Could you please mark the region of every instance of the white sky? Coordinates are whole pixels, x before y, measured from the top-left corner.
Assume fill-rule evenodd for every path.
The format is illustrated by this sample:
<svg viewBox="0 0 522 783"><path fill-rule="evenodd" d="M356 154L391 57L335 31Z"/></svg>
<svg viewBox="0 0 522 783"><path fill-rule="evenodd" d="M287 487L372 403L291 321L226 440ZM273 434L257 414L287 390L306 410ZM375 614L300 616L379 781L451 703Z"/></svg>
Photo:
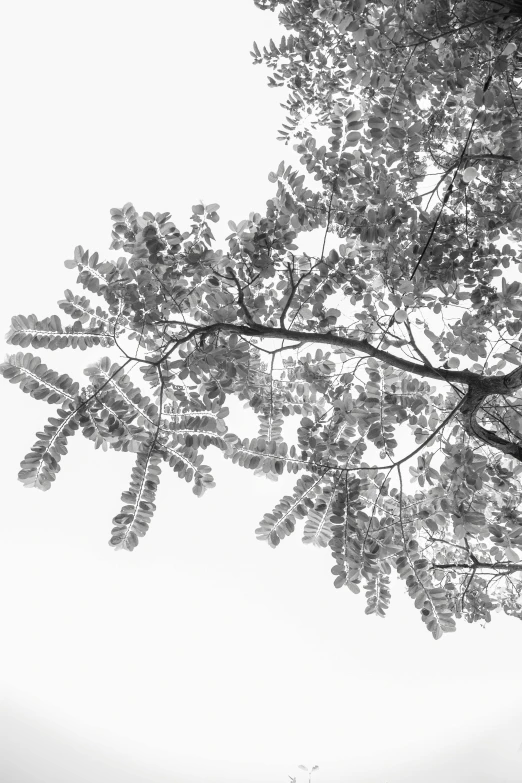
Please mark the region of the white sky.
<svg viewBox="0 0 522 783"><path fill-rule="evenodd" d="M121 508L120 494L128 485L134 455L96 451L79 433L71 443L54 487L47 493L24 489L17 479L18 466L54 408L1 381L3 497L1 575L4 641L0 652L2 704L0 779L9 783L258 783L284 783L290 774L307 781L296 765L319 765L313 783L506 782L522 777L522 721L520 659L522 624L497 614L488 627L462 625L455 634L434 642L400 584L395 587L387 620L364 616L365 597L334 589L329 550L309 549L300 543L300 530L274 550L256 540L254 531L263 513L294 485L295 476L268 483L207 451L218 486L200 499L164 465L152 528L132 555L108 547L112 518ZM215 236L226 237L228 220L241 221L275 192L266 175L296 154L274 139L283 117L284 92L267 89L265 70L251 65L250 44L280 37L276 16L258 11L250 0L182 2L36 2L10 4L4 12L1 54L3 75L3 278L0 301L4 334L14 314L65 315L56 305L66 287L84 294L63 264L78 243L103 255L110 242L110 209L132 200L139 211L170 211L180 228L187 229L191 205L201 200L222 205ZM82 367L109 351L94 348L82 353L35 351L52 367L82 380ZM256 434L247 418L232 428L244 437Z"/></svg>

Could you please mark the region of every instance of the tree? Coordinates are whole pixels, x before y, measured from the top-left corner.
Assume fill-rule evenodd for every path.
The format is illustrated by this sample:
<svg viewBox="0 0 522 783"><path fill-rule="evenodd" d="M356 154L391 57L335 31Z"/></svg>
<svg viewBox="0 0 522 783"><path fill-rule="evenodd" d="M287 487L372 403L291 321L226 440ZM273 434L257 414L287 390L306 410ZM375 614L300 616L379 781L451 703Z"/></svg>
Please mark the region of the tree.
<svg viewBox="0 0 522 783"><path fill-rule="evenodd" d="M131 203L112 211L112 249L127 254L106 262L78 246L66 266L78 271L77 283L104 300L104 309L68 290L58 306L75 321L65 328L58 317L15 316L6 341L23 348L116 347L126 359L121 366L106 357L86 368L87 386L54 372L29 352L12 354L0 368L3 376L33 396L59 406L22 462L19 478L27 486L50 489L69 439L78 429L99 448L135 452L136 460L121 511L113 519L111 546L132 551L149 527L161 471L165 462L200 495L215 484L201 452L212 445L233 462L271 480L286 472L299 474L295 487L259 524L255 535L275 548L304 519L303 542L332 549L334 586L366 591L367 613L383 617L390 600L390 574L396 569L433 637L456 628L456 619L489 621L493 608L521 618L522 473L522 284L512 276L522 269L516 259L522 226L520 199L521 122L520 5L442 0L375 3L362 0L256 0L256 6L280 10L281 24L294 32L262 52L255 43L253 57L274 69L268 83L290 87L283 141L295 141L304 172L282 164L268 178L277 186L264 214L253 212L237 225L229 222L228 251L214 250L212 226L218 219L218 204L193 205L190 230L182 232L167 213L138 213ZM257 437L241 438L228 431L226 401L235 396L260 419ZM312 230L324 233L321 255L313 256L299 248ZM126 374L138 364L150 398ZM299 417L296 444L287 426L291 416ZM320 148L312 131L331 134ZM125 338L136 342L135 356L121 344Z"/></svg>

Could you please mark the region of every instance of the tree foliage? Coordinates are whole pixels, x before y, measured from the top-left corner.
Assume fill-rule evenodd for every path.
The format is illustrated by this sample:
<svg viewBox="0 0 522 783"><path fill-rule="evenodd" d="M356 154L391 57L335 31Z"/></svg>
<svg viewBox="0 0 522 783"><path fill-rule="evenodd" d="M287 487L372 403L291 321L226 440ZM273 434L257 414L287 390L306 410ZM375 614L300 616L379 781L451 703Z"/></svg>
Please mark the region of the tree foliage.
<svg viewBox="0 0 522 783"><path fill-rule="evenodd" d="M65 328L58 317L15 316L6 341L23 348L114 347L126 358L120 366L107 357L86 367L86 386L51 371L32 353L14 353L1 367L2 375L36 398L60 406L22 462L19 478L25 485L49 490L71 437L78 429L99 448L133 452L136 460L120 513L114 517L110 545L132 551L150 526L162 466L166 463L200 495L215 484L202 453L210 446L241 467L273 480L285 472L297 474L295 488L259 521L256 536L274 548L303 521L303 542L332 549L334 586L366 593L366 613L384 616L390 599L390 575L395 569L434 638L454 629L457 618L489 621L494 609L522 618L522 484L522 286L520 282L522 114L521 6L516 2L429 0L254 0L260 8L275 10L287 31L279 43L253 49L254 61L270 67L269 85L287 87L287 119L279 136L300 153L301 171L283 163L268 176L276 188L263 213L253 212L237 225L230 221L227 251L213 249L212 224L218 221L218 204L192 206L190 229L182 232L167 213L138 213L131 203L112 211L112 249L126 254L107 262L79 247L65 266L78 272L77 283L104 301L103 308L68 290L58 305L74 322ZM228 431L226 401L234 396L258 415L259 429L255 437L240 437ZM308 231L324 233L323 252L316 257L302 250ZM126 374L137 365L149 397ZM122 347L123 338L136 341L136 357Z"/></svg>

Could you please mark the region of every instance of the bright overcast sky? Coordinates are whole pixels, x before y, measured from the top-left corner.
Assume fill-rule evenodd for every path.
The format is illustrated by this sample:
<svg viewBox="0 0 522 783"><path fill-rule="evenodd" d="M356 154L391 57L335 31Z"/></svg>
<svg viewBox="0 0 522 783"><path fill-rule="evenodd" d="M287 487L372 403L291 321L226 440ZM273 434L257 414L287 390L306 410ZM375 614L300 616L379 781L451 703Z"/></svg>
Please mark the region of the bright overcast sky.
<svg viewBox="0 0 522 783"><path fill-rule="evenodd" d="M263 513L290 491L296 477L266 482L206 451L219 486L198 500L165 464L150 532L131 555L108 547L112 516L119 512L134 458L132 454L103 453L77 433L50 492L24 489L17 479L19 464L54 409L2 380L3 581L2 708L0 780L12 783L288 783L288 774L307 781L296 765L320 765L313 783L463 783L502 783L522 778L521 623L496 614L488 627L460 625L457 633L435 643L401 585L396 585L386 621L364 615L365 597L334 589L329 550L309 549L300 542L300 530L274 550L256 540L254 531ZM284 92L267 89L265 70L251 65L250 46L280 35L275 15L258 11L250 0L80 2L11 2L3 13L3 277L0 298L4 334L12 314L65 315L56 304L67 287L103 302L75 285L76 274L63 267L77 243L103 254L110 244L110 209L131 200L140 211L169 211L182 230L187 229L192 204L218 202L222 219L215 236L226 237L228 220L238 221L262 209L274 190L266 175L282 161L294 160L292 151L275 140L283 115ZM81 381L83 366L110 352L96 347L82 353L34 350L48 365ZM243 437L256 435L247 416L232 426Z"/></svg>

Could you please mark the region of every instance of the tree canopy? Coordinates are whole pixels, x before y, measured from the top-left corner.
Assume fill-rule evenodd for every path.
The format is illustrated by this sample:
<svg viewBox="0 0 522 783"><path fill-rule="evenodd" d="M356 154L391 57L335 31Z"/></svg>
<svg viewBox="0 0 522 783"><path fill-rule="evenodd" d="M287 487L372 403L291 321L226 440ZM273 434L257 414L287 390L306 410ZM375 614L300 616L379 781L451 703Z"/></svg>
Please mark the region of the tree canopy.
<svg viewBox="0 0 522 783"><path fill-rule="evenodd" d="M112 250L126 254L109 261L78 247L65 265L78 271L77 283L103 300L103 307L67 289L58 305L74 322L64 327L59 317L15 316L6 342L24 348L115 348L125 360L121 365L107 356L85 368L86 385L51 370L32 352L10 354L0 368L2 375L33 397L58 406L20 466L19 478L27 487L51 488L70 438L78 429L98 448L135 453L135 463L121 510L113 519L111 546L132 551L149 528L162 468L165 463L200 496L215 483L202 453L210 446L241 467L274 481L285 472L297 474L296 486L258 524L256 536L275 548L302 520L303 542L332 549L334 585L366 594L366 613L384 616L390 600L390 575L395 569L434 638L456 628L456 619L488 622L494 609L522 618L522 352L521 215L522 7L519 3L437 0L254 0L259 8L276 11L286 32L281 41L252 49L253 60L269 66L269 86L286 88L286 119L279 137L299 152L301 169L282 163L268 176L275 188L264 213L252 212L238 224L230 222L226 251L215 249L211 225L219 220L217 204L194 204L188 230L181 230L168 213L138 212L130 202L112 211ZM226 400L234 397L258 415L258 433L245 438L228 431ZM308 232L323 232L322 253L316 257L303 250ZM128 375L137 366L142 389Z"/></svg>

